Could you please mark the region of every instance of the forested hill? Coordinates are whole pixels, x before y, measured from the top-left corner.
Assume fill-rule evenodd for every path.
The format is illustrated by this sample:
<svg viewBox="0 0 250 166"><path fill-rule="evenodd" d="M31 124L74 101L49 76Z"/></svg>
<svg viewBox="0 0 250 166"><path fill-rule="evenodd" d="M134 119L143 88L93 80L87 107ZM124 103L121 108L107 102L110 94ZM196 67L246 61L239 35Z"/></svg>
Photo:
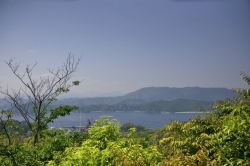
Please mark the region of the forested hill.
<svg viewBox="0 0 250 166"><path fill-rule="evenodd" d="M144 104L131 105L127 104L121 104L109 105L105 104L97 105L91 105L79 107L81 111L87 113L85 112L99 111L103 112L124 111L124 112L131 111L142 111L146 112L163 113L187 112L199 112L201 107L203 111L204 110L212 110L212 106L213 102L206 101L200 100L179 99L178 99L171 101L167 101L163 100L155 101Z"/></svg>
<svg viewBox="0 0 250 166"><path fill-rule="evenodd" d="M148 101L159 100L165 100L169 101L181 98L186 99L198 100L215 101L221 99L229 98L233 98L236 94L231 90L224 88L209 88L191 87L179 88L159 87L149 87L147 88L143 88L131 93L124 95L123 98L130 99L143 99Z"/></svg>
<svg viewBox="0 0 250 166"><path fill-rule="evenodd" d="M214 101L223 99L228 98L232 98L238 94L236 92L235 94L232 90L224 88L208 88L192 87L180 88L158 87L150 87L146 88L143 88L133 92L127 94L123 96L113 97L106 97L84 98L78 98L62 99L58 101L57 100L57 104L66 104L82 106L90 105L105 104L111 105L118 104L126 104L130 105L139 104L144 104L149 102L161 100L170 101L182 98L182 99L201 100L209 101L214 102Z"/></svg>
<svg viewBox="0 0 250 166"><path fill-rule="evenodd" d="M143 88L125 95L116 97L105 97L83 98L71 98L61 99L53 103L54 106L62 105L66 105L66 104L79 106L98 105L115 105L119 104L128 105L141 105L146 104L150 102L162 100L169 101L179 99L202 100L212 102L223 99L228 98L232 98L238 94L232 91L232 90L224 88L208 88L192 87L180 88L158 87L149 87L147 88ZM8 108L8 103L1 99L0 102L0 108Z"/></svg>

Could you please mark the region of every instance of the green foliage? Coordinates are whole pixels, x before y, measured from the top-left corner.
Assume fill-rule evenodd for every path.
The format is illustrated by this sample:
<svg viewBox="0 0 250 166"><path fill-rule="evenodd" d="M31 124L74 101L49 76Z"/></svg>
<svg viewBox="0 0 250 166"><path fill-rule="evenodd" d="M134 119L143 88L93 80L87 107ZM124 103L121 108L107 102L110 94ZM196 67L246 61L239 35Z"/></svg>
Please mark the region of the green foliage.
<svg viewBox="0 0 250 166"><path fill-rule="evenodd" d="M135 130L136 132L134 133L134 137L139 141L141 145L145 148L149 146L155 144L153 143L157 144L153 136L155 131L153 130L148 129L143 126L139 125L137 125L130 123L126 123L121 126L120 130L125 137L127 132L128 133L129 132L131 128L135 128L137 130Z"/></svg>
<svg viewBox="0 0 250 166"><path fill-rule="evenodd" d="M69 115L72 110L75 110L79 108L75 106L64 105L66 106L61 106L54 109L51 109L50 111L50 115L47 119L47 117L45 118L46 120L46 124L52 122L60 116L62 116Z"/></svg>
<svg viewBox="0 0 250 166"><path fill-rule="evenodd" d="M79 132L77 132L73 131L75 132L70 132L68 135L69 139L72 140L73 143L78 146L79 145L81 145L83 141L84 141L88 138L88 134Z"/></svg>
<svg viewBox="0 0 250 166"><path fill-rule="evenodd" d="M60 160L54 160L50 161L48 165L79 165L94 166L98 165L102 166L111 165L152 165L158 163L161 159L161 155L157 150L156 146L150 146L145 148L140 144L139 140L134 137L135 132L135 128L131 128L129 133L125 137L121 137L119 131L120 125L118 121L105 116L95 121L95 123L89 130L89 138L81 144L83 145L79 147L71 147L66 149L64 154L60 156Z"/></svg>
<svg viewBox="0 0 250 166"><path fill-rule="evenodd" d="M136 128L137 133L138 132L145 131L146 129L144 126L132 124L133 123L126 123L122 125L120 129L122 133L123 132L129 132L129 129L132 128Z"/></svg>
<svg viewBox="0 0 250 166"><path fill-rule="evenodd" d="M187 122L181 122L173 121L166 126L165 138L161 139L159 149L166 158L160 164L167 165L250 165L250 133L249 135L250 127L250 96L249 89L246 90L242 89L235 89L235 91L239 93L239 96L232 99L226 99L215 103L214 107L217 111L208 113L206 116L201 117L199 116L192 119ZM250 79L244 74L242 74L244 79L250 84Z"/></svg>
<svg viewBox="0 0 250 166"><path fill-rule="evenodd" d="M18 142L15 139L18 134L19 126L15 124L15 122L11 119L14 113L3 110L1 111L0 122L0 129L1 127L0 134L1 143L0 146L0 161L3 159L7 158L9 160L6 163L7 164L14 163L12 164L16 165L16 161L15 156L17 150L17 146L16 146ZM4 164L5 164L5 162L3 162ZM4 115L5 117L3 117ZM3 119L5 118L5 120Z"/></svg>
<svg viewBox="0 0 250 166"><path fill-rule="evenodd" d="M0 135L7 137L9 135L11 138L17 136L26 136L29 130L29 128L26 123L25 121L20 122L16 120L12 119L13 113L5 110L1 110L3 111L0 111L1 116L0 117Z"/></svg>
<svg viewBox="0 0 250 166"><path fill-rule="evenodd" d="M32 123L31 124L31 135L34 137L34 145L39 141L35 141L37 139L43 136L43 131L47 129L48 127L48 123L53 123L54 120L61 116L69 115L73 109L74 110L78 109L78 107L74 106L64 105L66 106L61 106L54 109L51 109L50 112L49 117L46 116L47 112L47 108L45 106L44 109L41 111L37 111L39 110L36 106L33 108L33 112L35 113L39 112L39 116L37 116L35 121ZM56 100L56 98L51 98L50 100L49 98L49 103Z"/></svg>
<svg viewBox="0 0 250 166"><path fill-rule="evenodd" d="M89 128L88 132L89 134L90 139L100 141L104 143L105 144L107 140L111 141L115 141L118 139L119 135L120 123L115 119L111 119L111 117L107 116L102 116L104 117L100 117L100 119L96 120L93 126L94 127ZM105 148L106 148L106 146L102 147Z"/></svg>
<svg viewBox="0 0 250 166"><path fill-rule="evenodd" d="M25 121L20 121L22 122L12 119L10 119L9 122L5 122L9 132L16 132L16 136L23 136L23 137L27 136L28 132L30 131L28 126ZM4 130L2 125L0 125L0 133L1 133L0 135L4 134L3 132Z"/></svg>
<svg viewBox="0 0 250 166"><path fill-rule="evenodd" d="M56 91L56 94L59 95L61 93L66 93L70 91L69 88L60 87L60 89L59 87Z"/></svg>
<svg viewBox="0 0 250 166"><path fill-rule="evenodd" d="M76 86L78 86L80 83L80 81L73 81L72 84Z"/></svg>
<svg viewBox="0 0 250 166"><path fill-rule="evenodd" d="M122 127L118 121L107 116L100 117L88 130L88 133L84 133L72 132L68 134L66 130L54 129L48 130L46 124L51 122L59 116L64 116L70 113L71 109L77 109L68 105L51 110L51 116L47 117L42 113L40 125L43 124L40 133L40 141L34 147L32 144L32 137L20 137L20 130L21 124L11 119L13 113L2 110L0 120L0 164L4 166L30 165L28 166L47 165L54 166L59 165L66 166L70 165L97 166L113 166L120 165L125 166L164 165L215 165L250 165L250 89L234 89L240 95L232 99L228 99L217 101L214 105L215 111L207 112L206 116L198 116L186 122L180 122L173 120L163 128L155 130L147 130L143 126L126 123ZM250 86L250 78L243 73L242 77ZM34 113L38 108L34 107ZM35 128L37 123L33 123ZM52 97L51 102L55 100Z"/></svg>
<svg viewBox="0 0 250 166"><path fill-rule="evenodd" d="M87 138L86 134L73 132L66 136L66 130L56 129L52 129L50 130L44 130L42 134L44 136L40 140L40 142L34 146L32 144L32 140L30 137L24 138L16 138L13 140L17 143L4 147L5 144L7 144L6 139L2 139L0 146L0 161L1 165L5 165L7 166L11 165L15 165L11 159L10 152L12 153L15 158L15 162L19 165L24 165L35 166L46 165L49 160L56 160L56 157L61 155L67 147L72 147L77 146L81 143Z"/></svg>

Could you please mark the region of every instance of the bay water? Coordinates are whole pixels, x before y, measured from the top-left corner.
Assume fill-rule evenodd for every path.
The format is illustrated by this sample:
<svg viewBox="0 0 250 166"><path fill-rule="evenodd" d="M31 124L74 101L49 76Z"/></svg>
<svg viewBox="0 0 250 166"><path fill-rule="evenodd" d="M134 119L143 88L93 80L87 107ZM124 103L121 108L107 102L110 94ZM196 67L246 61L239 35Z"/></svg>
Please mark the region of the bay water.
<svg viewBox="0 0 250 166"><path fill-rule="evenodd" d="M139 125L141 125L149 129L155 129L163 127L173 119L179 121L186 121L194 117L198 114L205 115L201 112L193 113L169 113L163 114L144 112L99 112L81 113L77 112L79 113L72 113L63 117L60 117L53 122L55 123L51 123L50 122L49 127L64 127L81 126L85 126L87 123L87 119L93 120L93 122L101 116L110 116L113 118L118 120L121 124L121 125L127 122ZM14 119L21 121L23 120L22 116L19 114L14 114Z"/></svg>

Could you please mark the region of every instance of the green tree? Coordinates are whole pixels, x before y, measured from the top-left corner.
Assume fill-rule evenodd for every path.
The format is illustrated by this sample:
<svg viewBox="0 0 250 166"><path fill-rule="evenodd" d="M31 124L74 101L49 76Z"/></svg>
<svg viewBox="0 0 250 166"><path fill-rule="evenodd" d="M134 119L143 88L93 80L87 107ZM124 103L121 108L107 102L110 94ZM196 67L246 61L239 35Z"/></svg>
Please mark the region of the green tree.
<svg viewBox="0 0 250 166"><path fill-rule="evenodd" d="M126 123L122 125L120 129L122 133L123 132L129 132L129 129L132 128L136 128L137 133L138 132L145 131L146 129L144 126L138 125L131 123Z"/></svg>
<svg viewBox="0 0 250 166"><path fill-rule="evenodd" d="M0 113L1 113L0 118L0 129L1 127L0 134L1 143L0 146L0 155L6 157L10 159L10 162L7 162L7 164L13 163L13 165L17 165L17 160L16 162L15 156L17 149L15 146L16 144L14 137L15 139L15 137L18 133L19 126L15 124L15 121L13 121L12 116L13 116L13 112L10 112L3 110Z"/></svg>
<svg viewBox="0 0 250 166"><path fill-rule="evenodd" d="M249 135L250 127L250 89L235 89L235 91L239 93L239 96L232 99L228 99L219 101L214 104L216 111L212 111L203 117L199 116L192 119L187 122L181 122L173 121L166 126L166 132L165 137L160 142L160 150L166 158L161 164L166 165L250 165L250 140L249 142L250 134ZM245 73L241 73L242 78L250 85L250 79Z"/></svg>
<svg viewBox="0 0 250 166"><path fill-rule="evenodd" d="M59 116L64 116L70 113L71 110L77 109L77 107L68 105L57 108L50 111L50 115L47 115L48 111L48 107L56 98L56 97L62 93L68 92L71 86L79 85L80 81L75 81L71 84L68 83L69 80L74 72L75 72L80 61L80 59L75 60L73 55L70 54L65 63L61 67L56 70L48 69L50 76L46 76L35 79L33 75L33 70L36 65L31 66L27 65L25 72L22 74L18 74L19 64L14 63L14 59L11 59L6 63L10 68L13 73L19 80L25 88L21 88L18 90L10 89L8 88L4 90L1 87L0 92L6 96L4 99L12 105L12 109L19 112L23 117L33 135L33 143L34 145L38 143L40 134L43 130L47 128L47 124L55 119Z"/></svg>
<svg viewBox="0 0 250 166"><path fill-rule="evenodd" d="M156 164L161 161L161 154L157 150L157 146L149 146L145 148L140 144L139 139L134 137L135 132L135 128L131 128L129 133L123 138L119 131L120 129L120 123L116 120L110 117L104 116L96 120L94 125L89 128L89 138L84 141L80 147L72 147L66 148L64 154L57 156L55 160L51 160L48 165L52 166L53 165L74 165L93 166L100 165L98 166L119 165L152 165Z"/></svg>

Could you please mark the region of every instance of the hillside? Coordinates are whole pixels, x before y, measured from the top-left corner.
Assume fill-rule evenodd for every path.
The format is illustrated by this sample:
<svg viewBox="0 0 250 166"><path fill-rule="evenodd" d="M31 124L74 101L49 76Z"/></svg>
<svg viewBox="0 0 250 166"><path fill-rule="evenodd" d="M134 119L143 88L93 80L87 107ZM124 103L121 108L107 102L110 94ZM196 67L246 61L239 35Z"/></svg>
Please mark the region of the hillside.
<svg viewBox="0 0 250 166"><path fill-rule="evenodd" d="M98 108L99 110L103 110L105 104L106 105L104 110L109 110L107 109L114 110L140 110L145 111L143 110L153 110L154 107L151 109L152 105L157 105L157 108L160 104L162 106L158 109L162 111L167 107L162 108L163 105L167 104L166 100L167 101L171 101L175 100L179 103L174 104L174 110L178 110L177 107L187 105L179 110L190 108L190 104L183 104L187 101L176 100L178 99L182 99L197 100L201 101L213 102L220 99L232 98L238 94L232 92L234 91L224 88L204 88L194 87L180 88L158 87L149 87L147 88L143 88L125 95L116 97L106 97L84 98L72 98L60 99L54 102L50 107L56 107L60 105L75 105L81 107L89 106L88 110L92 110L94 105L99 105ZM0 107L6 109L10 105L5 101L0 99ZM168 110L170 107L168 105ZM161 102L161 104L158 103Z"/></svg>
<svg viewBox="0 0 250 166"><path fill-rule="evenodd" d="M182 99L175 99L177 100L169 101L161 100L148 103L144 104L133 105L123 104L108 105L106 104L82 106L80 109L81 111L87 113L85 112L100 111L105 112L122 111L126 112L127 111L142 111L146 112L163 113L168 112L172 113L177 112L185 112L200 111L199 108L201 108L205 110L212 110L212 106L213 102L196 100Z"/></svg>
<svg viewBox="0 0 250 166"><path fill-rule="evenodd" d="M10 104L3 99L5 98L0 98L0 109L5 109L10 107Z"/></svg>
<svg viewBox="0 0 250 166"><path fill-rule="evenodd" d="M231 98L232 98L236 95L231 90L224 88L209 88L191 87L179 88L159 87L149 87L147 88L143 88L131 93L124 95L123 98L130 99L143 99L147 101L164 100L170 101L173 100L181 98L186 99L198 100L215 101L220 99Z"/></svg>
<svg viewBox="0 0 250 166"><path fill-rule="evenodd" d="M201 100L213 102L217 100L219 100L227 98L232 98L237 95L237 93L233 93L233 91L229 89L223 88L208 88L192 87L180 88L158 87L149 87L147 88L143 88L125 95L116 97L106 97L84 98L76 98L62 99L58 100L55 104L59 105L60 104L66 104L82 106L91 105L108 104L106 105L122 104L135 105L140 104L144 104L150 102L161 100L170 101L182 98L183 99L197 100Z"/></svg>

